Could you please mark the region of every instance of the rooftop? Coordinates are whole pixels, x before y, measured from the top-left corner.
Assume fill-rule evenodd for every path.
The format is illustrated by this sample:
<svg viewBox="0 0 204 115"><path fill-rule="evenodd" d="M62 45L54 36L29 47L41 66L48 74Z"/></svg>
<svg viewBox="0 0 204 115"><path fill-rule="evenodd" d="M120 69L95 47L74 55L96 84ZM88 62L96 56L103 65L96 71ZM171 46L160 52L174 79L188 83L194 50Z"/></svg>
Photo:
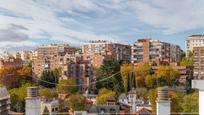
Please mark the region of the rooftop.
<svg viewBox="0 0 204 115"><path fill-rule="evenodd" d="M188 36L188 40L197 39L204 39L204 34L202 35L194 35Z"/></svg>

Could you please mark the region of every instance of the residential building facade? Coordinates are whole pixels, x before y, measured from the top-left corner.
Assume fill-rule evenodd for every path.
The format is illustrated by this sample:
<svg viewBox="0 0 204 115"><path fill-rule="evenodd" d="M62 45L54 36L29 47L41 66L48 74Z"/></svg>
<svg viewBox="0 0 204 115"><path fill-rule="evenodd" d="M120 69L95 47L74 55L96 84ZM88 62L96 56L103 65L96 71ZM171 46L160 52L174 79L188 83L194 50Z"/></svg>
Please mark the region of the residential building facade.
<svg viewBox="0 0 204 115"><path fill-rule="evenodd" d="M39 78L41 74L44 70L52 70L60 68L62 75L61 79L73 78L76 80L77 84L82 84L83 87L79 87L79 89L80 91L85 90L89 84L91 75L92 73L92 67L90 59L88 55L84 55L79 53L76 53L76 47L74 50L73 47L68 46L62 47L63 46L57 47L60 45L51 45L50 47L48 46L45 47L45 46L38 48L38 58L34 60L33 61L33 73L34 77L38 77Z"/></svg>
<svg viewBox="0 0 204 115"><path fill-rule="evenodd" d="M204 77L204 46L202 47L194 47L193 53L194 55L194 65L193 63L194 68L193 72L194 72L193 76L197 79L203 79Z"/></svg>
<svg viewBox="0 0 204 115"><path fill-rule="evenodd" d="M186 41L186 49L187 51L191 51L192 52L195 46L196 47L204 46L204 35L192 35L188 37Z"/></svg>
<svg viewBox="0 0 204 115"><path fill-rule="evenodd" d="M33 52L31 51L20 51L22 52L17 52L15 57L23 60L24 61L31 61L32 60L32 56Z"/></svg>
<svg viewBox="0 0 204 115"><path fill-rule="evenodd" d="M7 66L11 66L15 68L17 68L22 67L23 63L21 59L10 56L6 56L8 57L0 58L0 69L3 67Z"/></svg>
<svg viewBox="0 0 204 115"><path fill-rule="evenodd" d="M90 55L92 59L93 65L99 68L102 63L103 59L107 59L108 58L113 57L119 61L122 62L126 63L130 62L131 58L131 47L130 45L126 45L117 43L115 43L108 41L99 40L97 41L90 41L90 42L83 45L82 46L82 53L86 55Z"/></svg>
<svg viewBox="0 0 204 115"><path fill-rule="evenodd" d="M46 56L50 56L59 55L64 56L66 54L74 54L76 52L76 48L74 47L69 46L69 44L51 44L47 45L44 45L37 48L37 57L40 58Z"/></svg>
<svg viewBox="0 0 204 115"><path fill-rule="evenodd" d="M150 63L158 65L163 64L168 64L172 62L179 62L180 60L180 56L181 50L179 46L178 45L174 45L169 43L158 41L160 40L144 39L139 39L132 45L131 62L135 64L143 63L146 62L150 62Z"/></svg>

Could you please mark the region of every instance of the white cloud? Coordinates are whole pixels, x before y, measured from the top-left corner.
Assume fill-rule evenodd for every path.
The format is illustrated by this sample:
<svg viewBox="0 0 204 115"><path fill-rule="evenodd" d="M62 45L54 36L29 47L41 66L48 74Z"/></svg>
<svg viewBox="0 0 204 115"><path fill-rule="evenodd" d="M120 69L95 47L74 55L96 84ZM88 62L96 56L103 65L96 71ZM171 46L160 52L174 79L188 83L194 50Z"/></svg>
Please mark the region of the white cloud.
<svg viewBox="0 0 204 115"><path fill-rule="evenodd" d="M175 33L182 32L194 29L203 28L204 28L204 22L203 24L204 16L204 6L203 8L204 1L202 0L195 0L197 1L191 0L156 0L149 2L140 1L136 1L131 5L134 9L139 20L146 23L158 28L163 29L166 34L170 34Z"/></svg>
<svg viewBox="0 0 204 115"><path fill-rule="evenodd" d="M197 0L196 2L192 0L156 0L152 1L144 0L97 0L0 0L0 30L7 30L11 24L17 25L23 27L19 31L14 28L10 29L8 33L14 33L18 35L12 36L5 35L6 31L2 36L8 36L9 38L4 37L0 39L12 40L16 40L17 37L23 44L13 44L9 42L4 42L5 46L9 46L13 45L17 47L21 47L24 43L33 44L40 44L35 41L46 40L56 40L70 43L79 44L82 42L90 40L97 40L99 39L116 41L126 41L129 39L125 36L134 36L134 34L142 34L152 29L151 27L147 29L142 27L142 23L153 26L157 29L162 30L163 34L168 34L177 33L200 28L204 28L204 13L203 0ZM121 36L126 38L120 39Z"/></svg>
<svg viewBox="0 0 204 115"><path fill-rule="evenodd" d="M50 39L53 40L59 40L73 42L80 40L82 41L89 40L93 40L104 39L108 40L113 39L102 35L96 35L95 33L88 31L81 31L72 29L65 27L65 25L71 23L75 23L76 25L80 25L85 27L87 25L81 24L79 22L70 17L66 17L66 19L64 18L62 22L58 16L57 17L58 14L54 11L66 12L63 10L71 10L75 9L83 11L89 11L94 9L98 10L102 10L98 7L92 2L90 2L82 0L58 0L60 1L52 0L44 0L46 1L39 0L35 1L27 0L7 0L5 1L0 1L0 8L7 10L7 12L10 12L11 16L9 15L0 15L0 26L1 24L0 29L5 29L8 25L13 23L17 25L20 25L28 29L27 31L23 31L23 33L27 35L32 39L38 39L38 36L40 40L42 37L46 37L42 34L46 33L50 35ZM78 40L75 40L72 38L76 38ZM13 36L8 36L11 37ZM67 38L68 35L69 37Z"/></svg>

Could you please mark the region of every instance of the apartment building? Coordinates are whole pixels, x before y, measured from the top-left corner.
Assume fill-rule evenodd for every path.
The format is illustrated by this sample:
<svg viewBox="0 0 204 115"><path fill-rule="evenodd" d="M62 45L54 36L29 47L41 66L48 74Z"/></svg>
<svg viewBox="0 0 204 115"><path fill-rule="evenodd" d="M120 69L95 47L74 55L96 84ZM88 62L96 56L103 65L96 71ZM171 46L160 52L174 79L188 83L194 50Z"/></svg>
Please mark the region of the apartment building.
<svg viewBox="0 0 204 115"><path fill-rule="evenodd" d="M194 73L194 77L197 79L203 79L204 77L204 46L202 47L195 47L193 48L194 60L194 65L193 63L194 67L194 71L193 69Z"/></svg>
<svg viewBox="0 0 204 115"><path fill-rule="evenodd" d="M178 45L174 45L169 43L158 41L160 40L144 39L139 39L132 45L131 62L135 64L147 62L158 65L163 64L168 64L172 62L179 62L180 60L180 56L181 50L179 46Z"/></svg>
<svg viewBox="0 0 204 115"><path fill-rule="evenodd" d="M17 52L15 56L15 57L23 60L24 61L31 61L33 58L33 51L20 51L22 52Z"/></svg>
<svg viewBox="0 0 204 115"><path fill-rule="evenodd" d="M74 54L77 48L71 47L67 44L50 44L48 45L44 45L37 48L37 50L35 50L33 54L36 57L33 60L33 75L37 77L39 77L42 72L42 71L47 70L51 70L53 69L62 67L63 61L62 57L68 54Z"/></svg>
<svg viewBox="0 0 204 115"><path fill-rule="evenodd" d="M61 68L62 73L62 77L61 79L73 78L76 80L77 84L84 84L84 87L80 87L79 89L81 90L85 90L88 85L89 85L89 81L91 77L92 73L92 66L90 62L87 57L80 54L78 55L73 54L71 55L67 54L64 56L45 56L40 59L34 60L33 65L33 75L36 77L40 77L41 73L45 70L52 70L57 68Z"/></svg>
<svg viewBox="0 0 204 115"><path fill-rule="evenodd" d="M11 66L15 68L22 67L23 63L21 59L10 56L5 56L4 58L0 58L0 69L5 66Z"/></svg>
<svg viewBox="0 0 204 115"><path fill-rule="evenodd" d="M66 53L71 54L75 53L76 52L76 48L74 47L69 46L69 44L50 44L48 45L44 45L37 48L37 58L40 58L46 56L60 55L62 56L66 54Z"/></svg>
<svg viewBox="0 0 204 115"><path fill-rule="evenodd" d="M97 41L90 41L90 42L83 45L82 46L82 53L86 55L90 55L90 59L91 58L93 63L92 64L97 67L101 67L100 66L102 63L103 59L109 58L112 57L116 58L117 60L121 62L128 63L131 61L131 47L130 45L126 45L117 43L115 43L108 41L99 40Z"/></svg>
<svg viewBox="0 0 204 115"><path fill-rule="evenodd" d="M92 67L91 62L89 56L84 55L80 53L76 53L76 48L71 47L66 45L67 46L55 45L50 45L48 46L43 46L38 48L38 58L33 60L33 75L36 77L40 77L41 73L45 70L52 70L57 68L61 68L62 74L61 80L62 79L73 78L76 80L77 84L84 84L83 87L79 87L80 90L85 90L89 83L92 72Z"/></svg>
<svg viewBox="0 0 204 115"><path fill-rule="evenodd" d="M8 115L9 114L10 106L10 97L8 92L6 88L7 87L1 86L0 87L0 115Z"/></svg>
<svg viewBox="0 0 204 115"><path fill-rule="evenodd" d="M186 41L186 50L189 51L193 51L194 47L197 47L204 46L204 35L191 35L190 37L189 35Z"/></svg>
<svg viewBox="0 0 204 115"><path fill-rule="evenodd" d="M33 65L32 63L33 69L33 75L36 77L40 77L41 73L45 70L52 70L60 67L60 65L58 57L56 55L54 56L46 56L33 60Z"/></svg>

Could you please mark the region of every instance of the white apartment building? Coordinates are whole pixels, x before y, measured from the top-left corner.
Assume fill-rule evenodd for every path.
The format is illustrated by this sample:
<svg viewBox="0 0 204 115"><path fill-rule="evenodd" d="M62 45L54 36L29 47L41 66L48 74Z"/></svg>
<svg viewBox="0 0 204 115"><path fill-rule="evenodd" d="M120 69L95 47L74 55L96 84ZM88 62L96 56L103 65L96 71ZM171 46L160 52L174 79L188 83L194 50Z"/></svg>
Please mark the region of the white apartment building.
<svg viewBox="0 0 204 115"><path fill-rule="evenodd" d="M204 46L204 35L192 35L188 37L186 41L186 50L189 51L193 51L194 46L195 47L199 47Z"/></svg>

